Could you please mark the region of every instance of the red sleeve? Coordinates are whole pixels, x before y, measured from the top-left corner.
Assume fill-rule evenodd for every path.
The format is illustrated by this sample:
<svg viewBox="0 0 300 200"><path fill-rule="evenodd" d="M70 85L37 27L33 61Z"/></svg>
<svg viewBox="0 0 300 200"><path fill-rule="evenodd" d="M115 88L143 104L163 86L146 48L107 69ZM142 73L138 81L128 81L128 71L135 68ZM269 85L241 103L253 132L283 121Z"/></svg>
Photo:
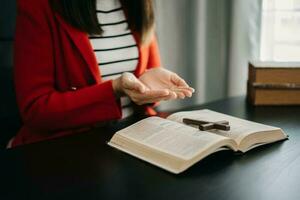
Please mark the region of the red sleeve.
<svg viewBox="0 0 300 200"><path fill-rule="evenodd" d="M116 101L112 87L112 82L110 81L95 85L86 87L76 91L60 92L55 89L55 67L53 61L53 47L51 33L51 29L49 26L49 18L51 12L46 0L19 0L18 9L17 26L15 38L15 55L14 59L15 63L15 85L18 104L25 126L37 130L45 132L59 130L74 128L114 119L121 117L121 109L119 103Z"/></svg>
<svg viewBox="0 0 300 200"><path fill-rule="evenodd" d="M161 61L159 49L157 41L157 38L155 34L154 35L149 46L149 56L147 68L148 69L156 67L161 67Z"/></svg>

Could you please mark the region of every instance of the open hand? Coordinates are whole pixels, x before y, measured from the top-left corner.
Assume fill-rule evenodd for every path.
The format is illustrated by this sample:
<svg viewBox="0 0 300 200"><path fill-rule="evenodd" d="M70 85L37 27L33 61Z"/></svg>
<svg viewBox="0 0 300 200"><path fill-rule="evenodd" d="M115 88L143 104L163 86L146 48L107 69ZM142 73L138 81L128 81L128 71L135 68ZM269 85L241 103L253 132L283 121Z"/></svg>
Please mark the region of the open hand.
<svg viewBox="0 0 300 200"><path fill-rule="evenodd" d="M174 99L178 98L183 99L186 97L191 97L193 92L194 92L194 89L190 87L189 86L186 82L175 73L170 71L163 68L152 68L154 69L147 70L139 79L147 88L148 90L153 91L159 91L168 90L169 92L169 97L170 99Z"/></svg>
<svg viewBox="0 0 300 200"><path fill-rule="evenodd" d="M168 90L150 90L138 79L131 73L126 72L126 73L121 74L123 75L117 79L113 81L113 88L117 97L119 97L125 95L129 96L129 97L132 101L138 105L142 105L145 104L158 102L164 100L166 100L170 98L169 96L170 94Z"/></svg>

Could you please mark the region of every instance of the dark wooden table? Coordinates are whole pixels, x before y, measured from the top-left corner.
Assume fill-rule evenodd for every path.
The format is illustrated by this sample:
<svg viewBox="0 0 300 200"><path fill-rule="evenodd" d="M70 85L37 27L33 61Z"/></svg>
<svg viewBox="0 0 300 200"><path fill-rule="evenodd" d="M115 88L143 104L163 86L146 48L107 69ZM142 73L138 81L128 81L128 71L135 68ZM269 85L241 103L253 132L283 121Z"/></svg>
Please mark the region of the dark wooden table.
<svg viewBox="0 0 300 200"><path fill-rule="evenodd" d="M231 152L219 152L204 159L182 174L174 175L109 147L106 143L112 135L114 131L133 122L125 122L119 126L102 128L91 132L25 146L12 150L0 152L0 199L37 199L41 200L48 199L86 199L152 199L220 199L225 200L274 199L300 200L300 107L253 107L247 104L242 96L215 102L197 107L189 108L187 110L207 108L235 116L280 127L290 136L290 140L261 147L253 150L243 155L237 155Z"/></svg>

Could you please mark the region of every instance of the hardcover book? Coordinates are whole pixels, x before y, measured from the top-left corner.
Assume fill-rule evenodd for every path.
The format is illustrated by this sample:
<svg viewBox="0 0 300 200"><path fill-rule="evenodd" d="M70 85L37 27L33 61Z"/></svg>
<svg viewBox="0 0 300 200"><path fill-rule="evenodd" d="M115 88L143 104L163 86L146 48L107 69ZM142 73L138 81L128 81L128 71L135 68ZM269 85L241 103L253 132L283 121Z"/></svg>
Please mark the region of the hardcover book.
<svg viewBox="0 0 300 200"><path fill-rule="evenodd" d="M280 128L249 121L227 115L209 110L200 110L196 111L177 112L171 115L166 119L158 117L150 117L142 120L130 126L115 133L108 143L110 146L122 151L175 174L182 172L209 155L222 150L228 150L246 152L258 146L282 140L287 139L287 135ZM214 122L226 121L230 127L230 130L226 130L213 129L202 131L197 126L184 124L183 122L185 118Z"/></svg>

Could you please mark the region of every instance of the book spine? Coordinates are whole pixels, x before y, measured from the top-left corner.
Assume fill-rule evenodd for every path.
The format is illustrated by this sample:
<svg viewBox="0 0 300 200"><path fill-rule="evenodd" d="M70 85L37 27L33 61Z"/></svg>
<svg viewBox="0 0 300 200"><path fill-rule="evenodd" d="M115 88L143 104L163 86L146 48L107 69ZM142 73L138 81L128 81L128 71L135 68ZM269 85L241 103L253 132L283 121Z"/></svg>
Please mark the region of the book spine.
<svg viewBox="0 0 300 200"><path fill-rule="evenodd" d="M285 105L300 105L300 90L277 89L259 89L252 87L251 91L252 95L251 102L252 105L261 106L259 105L266 106Z"/></svg>
<svg viewBox="0 0 300 200"><path fill-rule="evenodd" d="M251 82L256 82L256 69L251 62L249 62L248 67L248 81Z"/></svg>
<svg viewBox="0 0 300 200"><path fill-rule="evenodd" d="M247 83L247 101L251 104L255 105L255 95L254 88L253 88L251 83L249 80Z"/></svg>

